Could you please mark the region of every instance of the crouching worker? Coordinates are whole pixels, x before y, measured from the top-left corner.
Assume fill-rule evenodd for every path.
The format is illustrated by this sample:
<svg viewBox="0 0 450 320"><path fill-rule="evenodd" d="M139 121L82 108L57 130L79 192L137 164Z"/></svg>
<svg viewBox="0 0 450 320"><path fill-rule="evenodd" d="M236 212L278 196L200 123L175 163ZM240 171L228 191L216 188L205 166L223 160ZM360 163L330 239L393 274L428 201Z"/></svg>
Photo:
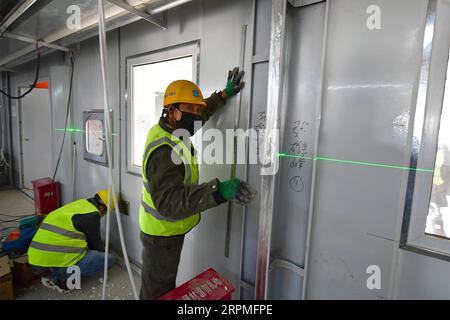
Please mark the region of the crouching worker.
<svg viewBox="0 0 450 320"><path fill-rule="evenodd" d="M108 190L101 190L91 199L81 199L68 204L50 213L42 222L30 245L28 252L29 263L32 267L33 272L39 275L47 275L42 277L42 285L54 289L61 293L68 293L67 280L74 272L67 272L67 268L75 265L79 267L81 277L87 277L96 275L104 270L104 245L101 238L100 229L100 220L107 213ZM113 266L114 258L110 255L108 259L108 267ZM115 209L111 198L111 211Z"/></svg>

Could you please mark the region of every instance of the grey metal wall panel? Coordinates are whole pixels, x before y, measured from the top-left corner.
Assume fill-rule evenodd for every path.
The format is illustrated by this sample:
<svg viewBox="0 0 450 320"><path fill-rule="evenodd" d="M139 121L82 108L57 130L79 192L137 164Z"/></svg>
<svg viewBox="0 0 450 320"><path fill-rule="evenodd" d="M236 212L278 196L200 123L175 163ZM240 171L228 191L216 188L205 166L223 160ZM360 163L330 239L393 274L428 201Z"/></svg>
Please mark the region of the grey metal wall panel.
<svg viewBox="0 0 450 320"><path fill-rule="evenodd" d="M449 262L406 251L400 250L400 259L401 271L398 275L398 279L394 279L399 283L398 291L393 298L402 299L450 299L450 291L448 283L450 276Z"/></svg>
<svg viewBox="0 0 450 320"><path fill-rule="evenodd" d="M255 21L255 28L254 51L254 55L259 56L265 57L269 57L270 30L271 14L270 16L271 8L271 0L256 0Z"/></svg>
<svg viewBox="0 0 450 320"><path fill-rule="evenodd" d="M327 44L325 76L326 82L318 155L339 159L401 165L407 165L409 159L405 152L407 142L405 130L400 130L408 123L413 95L417 82L427 1L377 1L382 11L382 26L380 30L369 30L366 25L366 10L372 1L330 1L330 14ZM317 169L309 270L308 275L306 298L333 298L382 299L388 297L396 223L402 207L400 202L404 172L400 170L319 160ZM369 290L366 285L367 276L366 270L369 265L378 265L381 270L381 290Z"/></svg>
<svg viewBox="0 0 450 320"><path fill-rule="evenodd" d="M49 91L52 114L52 126L53 130L52 141L52 175L57 163L63 137L64 131L63 132L66 117L69 91L70 81L70 72L71 68L68 66L56 66L49 69L50 76L49 79L50 87ZM72 162L73 153L72 148L74 137L72 133L67 132L65 140L64 148L62 152L57 174L55 180L60 181L61 185L61 202L64 204L73 201L73 176L72 172L73 167ZM72 112L69 112L68 127L73 127L73 105L70 105Z"/></svg>

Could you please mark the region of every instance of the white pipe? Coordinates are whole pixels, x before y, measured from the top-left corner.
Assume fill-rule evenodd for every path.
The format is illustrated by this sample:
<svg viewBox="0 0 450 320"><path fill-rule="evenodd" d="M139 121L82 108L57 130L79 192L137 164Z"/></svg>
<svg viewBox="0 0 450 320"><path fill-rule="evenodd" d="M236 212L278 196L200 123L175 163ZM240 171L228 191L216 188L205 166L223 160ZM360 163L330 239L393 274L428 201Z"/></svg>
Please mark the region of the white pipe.
<svg viewBox="0 0 450 320"><path fill-rule="evenodd" d="M1 34L8 29L7 28L11 25L22 15L38 0L24 0L14 11L0 26L0 34Z"/></svg>
<svg viewBox="0 0 450 320"><path fill-rule="evenodd" d="M193 1L191 0L178 0L174 1L156 8L151 10L150 11L149 13L153 15L159 13L173 8L181 5Z"/></svg>
<svg viewBox="0 0 450 320"><path fill-rule="evenodd" d="M107 278L109 245L109 226L108 226L110 211L109 199L111 194L114 203L121 244L124 257L134 296L137 301L138 297L133 277L132 272L127 253L122 227L121 219L119 209L118 200L116 195L113 175L112 164L113 160L111 150L111 135L109 106L109 102L106 70L107 64L107 57L106 55L107 51L106 42L105 19L103 1L105 0L98 0L99 24L99 43L103 85L104 101L105 129L107 156L108 162L109 184L108 190L109 190L107 213L107 246L105 249L105 264L102 299L104 299Z"/></svg>
<svg viewBox="0 0 450 320"><path fill-rule="evenodd" d="M109 205L108 208L106 220L107 220L106 225L106 230L105 249L104 270L103 284L102 293L102 300L105 300L106 288L107 279L108 275L108 262L109 250L110 230L110 214ZM111 188L108 187L108 203L110 203L110 200Z"/></svg>
<svg viewBox="0 0 450 320"><path fill-rule="evenodd" d="M321 83L320 93L317 106L314 151L314 159L316 159L318 154L319 137L320 133L323 100L325 83L325 79L324 72L325 74L326 54L327 47L328 27L329 7L330 1L326 1L324 30L322 42L321 72L321 78L320 85ZM302 300L306 300L306 292L308 275L309 259L310 251L311 233L313 216L315 193L315 188L317 165L317 161L313 161L313 165L310 200L308 216L308 223L305 258L303 283L302 290Z"/></svg>

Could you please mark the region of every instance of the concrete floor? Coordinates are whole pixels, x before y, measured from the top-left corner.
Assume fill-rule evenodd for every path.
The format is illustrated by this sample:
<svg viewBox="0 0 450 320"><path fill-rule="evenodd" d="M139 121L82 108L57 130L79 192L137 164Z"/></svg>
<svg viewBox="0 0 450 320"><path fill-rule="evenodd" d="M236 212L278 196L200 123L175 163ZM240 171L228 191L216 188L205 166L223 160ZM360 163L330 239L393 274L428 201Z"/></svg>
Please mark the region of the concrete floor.
<svg viewBox="0 0 450 320"><path fill-rule="evenodd" d="M74 290L67 294L59 294L57 291L44 287L39 279L27 287L17 288L16 293L16 299L21 300L94 300L101 299L102 293L102 281L103 273L96 277L81 279L81 290ZM0 190L0 214L5 214L17 217L34 213L34 204L32 199L15 188L2 187ZM133 299L132 291L127 272L122 261L118 262L109 270L109 280L107 283L106 300L129 300ZM6 227L18 227L18 222L0 222L0 230ZM140 277L135 270L133 274L138 293L140 286ZM0 215L0 220L10 220L15 218ZM9 229L1 233L6 236Z"/></svg>
<svg viewBox="0 0 450 320"><path fill-rule="evenodd" d="M103 284L102 280L103 274L97 277L82 279L80 290L73 290L67 294L61 294L54 290L44 287L41 282L40 279L31 285L25 288L21 288L16 291L16 299L19 300L101 300L102 296L102 290ZM109 271L109 280L107 284L105 299L108 300L134 300L127 271L120 266L116 264ZM138 293L139 293L140 284L139 276L134 272L134 278Z"/></svg>
<svg viewBox="0 0 450 320"><path fill-rule="evenodd" d="M34 214L34 203L32 199L23 193L18 190L14 188L8 187L2 187L0 190L0 229L6 227L14 227L18 226L18 222L4 222L2 221L14 219L14 217L19 217L21 216Z"/></svg>

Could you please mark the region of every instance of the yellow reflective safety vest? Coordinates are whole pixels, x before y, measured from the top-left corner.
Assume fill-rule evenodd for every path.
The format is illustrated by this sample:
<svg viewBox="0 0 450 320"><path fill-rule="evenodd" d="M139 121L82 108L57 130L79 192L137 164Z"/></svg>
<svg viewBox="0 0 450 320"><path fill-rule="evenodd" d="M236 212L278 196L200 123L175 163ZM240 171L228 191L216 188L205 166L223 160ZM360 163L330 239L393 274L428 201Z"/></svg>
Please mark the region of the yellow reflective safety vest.
<svg viewBox="0 0 450 320"><path fill-rule="evenodd" d="M157 148L164 145L170 146L175 153L181 158L185 167L184 185L197 184L199 176L197 161L195 157L184 143L178 138L163 129L158 124L151 128L147 137L142 168L142 195L139 216L139 220L140 228L143 233L155 236L172 236L184 234L188 232L198 224L200 220L200 213L197 213L187 218L176 220L163 216L157 211L152 199L150 192L150 186L146 171L147 163L152 152Z"/></svg>
<svg viewBox="0 0 450 320"><path fill-rule="evenodd" d="M72 216L79 214L86 214L96 212L100 213L95 205L91 204L88 200L80 199L64 206L50 213L42 222L30 245L28 252L29 263L32 265L46 267L66 267L74 265L80 261L86 254L88 248L84 233L75 229L72 222Z"/></svg>

